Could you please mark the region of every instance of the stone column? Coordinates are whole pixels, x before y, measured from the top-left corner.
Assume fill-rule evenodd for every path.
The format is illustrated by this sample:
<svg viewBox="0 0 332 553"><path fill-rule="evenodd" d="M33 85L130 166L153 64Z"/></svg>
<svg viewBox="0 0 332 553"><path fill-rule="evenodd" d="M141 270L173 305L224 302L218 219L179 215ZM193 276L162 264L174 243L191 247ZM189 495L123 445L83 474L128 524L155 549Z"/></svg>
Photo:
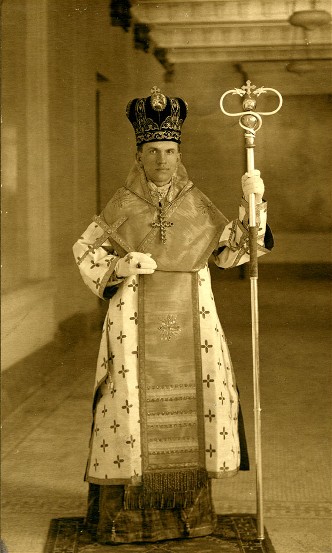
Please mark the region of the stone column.
<svg viewBox="0 0 332 553"><path fill-rule="evenodd" d="M29 254L28 275L29 279L38 280L47 278L51 276L50 258L51 254L50 231L50 171L49 148L49 108L48 103L49 91L48 68L48 0L28 0L26 14L26 112L27 134L27 225Z"/></svg>

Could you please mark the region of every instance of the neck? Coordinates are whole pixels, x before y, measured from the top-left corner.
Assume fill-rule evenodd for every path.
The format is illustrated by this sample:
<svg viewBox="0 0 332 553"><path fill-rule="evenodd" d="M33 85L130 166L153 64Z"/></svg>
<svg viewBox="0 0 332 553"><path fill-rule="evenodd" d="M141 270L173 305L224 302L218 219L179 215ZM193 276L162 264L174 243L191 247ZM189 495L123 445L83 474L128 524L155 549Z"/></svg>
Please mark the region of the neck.
<svg viewBox="0 0 332 553"><path fill-rule="evenodd" d="M164 190L169 187L172 183L172 179L166 183L161 184L157 184L149 179L148 183L151 183L152 186L157 189Z"/></svg>

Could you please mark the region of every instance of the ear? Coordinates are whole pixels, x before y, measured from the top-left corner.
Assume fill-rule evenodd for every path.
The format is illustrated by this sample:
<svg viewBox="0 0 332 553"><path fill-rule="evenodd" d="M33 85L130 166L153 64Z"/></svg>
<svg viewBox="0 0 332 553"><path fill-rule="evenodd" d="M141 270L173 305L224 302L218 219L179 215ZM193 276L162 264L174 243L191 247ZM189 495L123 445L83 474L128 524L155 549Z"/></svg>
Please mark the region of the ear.
<svg viewBox="0 0 332 553"><path fill-rule="evenodd" d="M178 152L178 162L181 162L182 160L182 153L180 152Z"/></svg>
<svg viewBox="0 0 332 553"><path fill-rule="evenodd" d="M143 165L141 159L141 152L138 152L137 150L136 155L136 161L141 168Z"/></svg>

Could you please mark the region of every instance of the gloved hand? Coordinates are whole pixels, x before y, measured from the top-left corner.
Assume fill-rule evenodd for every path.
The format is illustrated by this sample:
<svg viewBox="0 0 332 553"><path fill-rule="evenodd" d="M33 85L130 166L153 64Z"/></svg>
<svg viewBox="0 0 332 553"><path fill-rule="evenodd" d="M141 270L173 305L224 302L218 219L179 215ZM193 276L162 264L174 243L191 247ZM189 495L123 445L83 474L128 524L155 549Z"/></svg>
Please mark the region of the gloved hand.
<svg viewBox="0 0 332 553"><path fill-rule="evenodd" d="M119 259L115 267L115 272L117 277L125 277L138 274L151 274L156 270L157 266L156 262L152 259L151 254L146 254L139 252L130 252L124 257Z"/></svg>
<svg viewBox="0 0 332 553"><path fill-rule="evenodd" d="M243 194L246 201L248 201L250 193L254 193L255 195L256 204L261 203L264 193L264 183L260 176L260 171L255 169L244 174L241 179Z"/></svg>

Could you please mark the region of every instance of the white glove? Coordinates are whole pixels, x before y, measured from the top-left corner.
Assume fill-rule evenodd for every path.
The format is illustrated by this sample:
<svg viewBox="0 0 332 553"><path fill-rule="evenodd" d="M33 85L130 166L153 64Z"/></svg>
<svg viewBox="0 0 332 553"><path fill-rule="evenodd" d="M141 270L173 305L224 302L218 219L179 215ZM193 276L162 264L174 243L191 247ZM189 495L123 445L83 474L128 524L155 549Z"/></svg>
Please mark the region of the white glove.
<svg viewBox="0 0 332 553"><path fill-rule="evenodd" d="M264 193L264 183L260 176L260 170L253 170L248 172L243 175L241 179L243 194L246 201L248 201L250 193L254 193L255 195L256 204L261 204Z"/></svg>
<svg viewBox="0 0 332 553"><path fill-rule="evenodd" d="M152 259L151 254L146 254L139 252L130 252L124 257L119 259L115 267L115 272L117 277L127 277L132 275L141 274L151 274L156 270L157 266L156 262Z"/></svg>

